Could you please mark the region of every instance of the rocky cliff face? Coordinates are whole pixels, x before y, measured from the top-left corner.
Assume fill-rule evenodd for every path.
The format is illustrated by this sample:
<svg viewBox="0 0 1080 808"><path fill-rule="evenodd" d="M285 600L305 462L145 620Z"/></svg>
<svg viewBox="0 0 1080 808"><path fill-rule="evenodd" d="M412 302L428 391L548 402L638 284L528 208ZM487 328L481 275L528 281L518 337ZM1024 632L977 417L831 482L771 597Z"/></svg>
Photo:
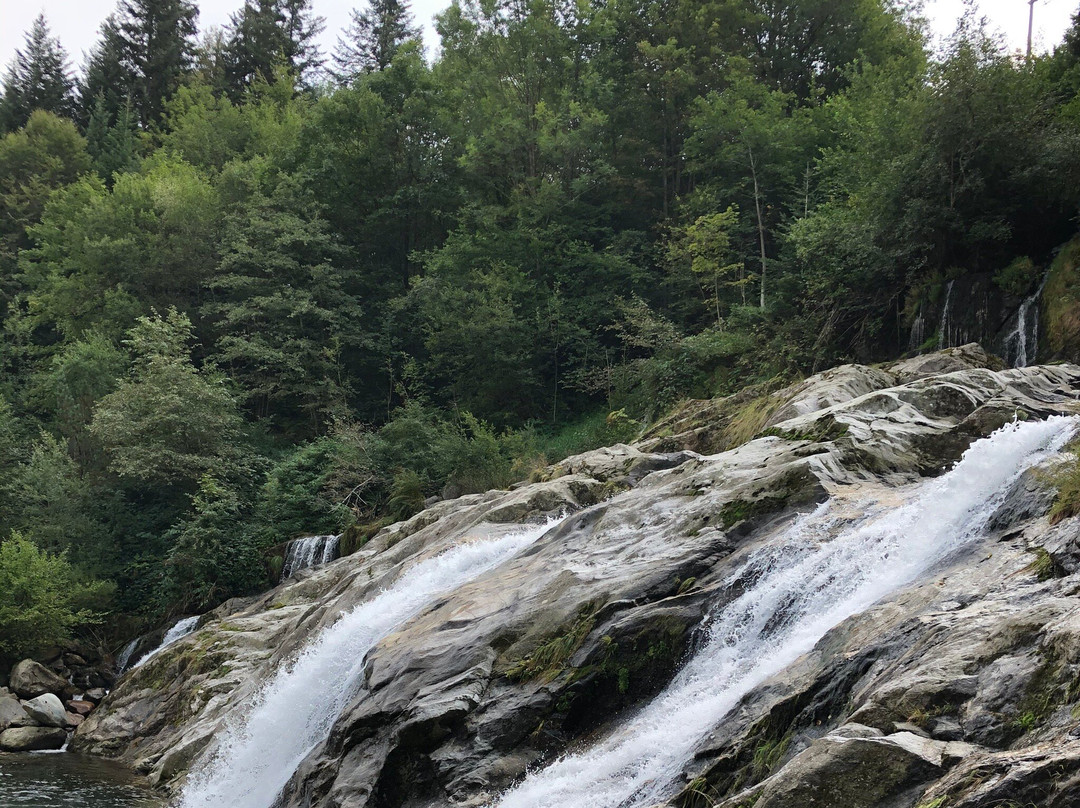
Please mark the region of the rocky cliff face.
<svg viewBox="0 0 1080 808"><path fill-rule="evenodd" d="M382 532L356 554L293 578L260 598L221 606L199 629L127 676L75 734L74 749L119 758L180 792L181 804L264 808L286 806L586 805L648 805L781 807L1071 805L1080 800L1080 738L1072 737L1080 702L1080 521L1049 525L1046 471L1072 427L1061 421L1017 436L1033 469L992 458L965 478L988 487L982 498L920 482L943 473L974 442L1010 422L1079 413L1080 367L1068 365L1007 370L971 345L880 368L845 366L760 397L691 403L635 446L618 446L570 459L514 490L446 500ZM804 574L808 594L776 585L769 612L758 609L764 584L793 580ZM590 750L559 765L499 797L525 775L569 751ZM710 669L697 663L741 649L753 652ZM924 544L919 564L909 563L908 532ZM739 634L757 619L755 644L740 645ZM894 507L906 514L892 536L886 528ZM663 702L678 698L690 708L662 713ZM571 785L595 776L594 788Z"/></svg>

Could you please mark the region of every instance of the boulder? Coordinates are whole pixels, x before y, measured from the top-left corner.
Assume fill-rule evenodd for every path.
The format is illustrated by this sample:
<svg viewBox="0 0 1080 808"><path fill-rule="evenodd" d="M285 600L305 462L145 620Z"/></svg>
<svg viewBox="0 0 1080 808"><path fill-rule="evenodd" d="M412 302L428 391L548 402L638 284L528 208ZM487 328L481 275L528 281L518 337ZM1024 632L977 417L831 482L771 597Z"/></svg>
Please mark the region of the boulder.
<svg viewBox="0 0 1080 808"><path fill-rule="evenodd" d="M87 667L89 663L81 656L79 654L71 652L65 652L62 657L65 666L69 668L80 667Z"/></svg>
<svg viewBox="0 0 1080 808"><path fill-rule="evenodd" d="M754 808L803 808L810 805L827 806L831 808L872 808L940 776L939 758L919 748L919 736L904 734L906 743L887 738L849 738L827 737L817 741L793 759L783 770L782 774L768 781L761 790Z"/></svg>
<svg viewBox="0 0 1080 808"><path fill-rule="evenodd" d="M68 711L83 716L89 714L94 708L94 703L87 700L69 700L64 703Z"/></svg>
<svg viewBox="0 0 1080 808"><path fill-rule="evenodd" d="M61 749L67 741L67 732L61 728L39 727L25 727L23 728L10 728L0 733L0 750L10 752L18 752Z"/></svg>
<svg viewBox="0 0 1080 808"><path fill-rule="evenodd" d="M96 705L102 701L107 694L105 688L95 687L95 688L88 689L84 695L84 699L91 702Z"/></svg>
<svg viewBox="0 0 1080 808"><path fill-rule="evenodd" d="M0 732L14 725L20 725L26 723L30 723L30 718L20 703L18 699L13 696L7 695L0 697Z"/></svg>
<svg viewBox="0 0 1080 808"><path fill-rule="evenodd" d="M67 714L62 703L58 697L52 693L48 693L22 703L25 710L38 724L49 727L65 727Z"/></svg>
<svg viewBox="0 0 1080 808"><path fill-rule="evenodd" d="M10 675L10 689L23 699L32 699L47 693L61 694L66 692L70 686L67 681L39 663L29 659L25 659L14 666Z"/></svg>
<svg viewBox="0 0 1080 808"><path fill-rule="evenodd" d="M65 727L69 729L75 729L84 722L86 717L79 714L68 712L65 716Z"/></svg>

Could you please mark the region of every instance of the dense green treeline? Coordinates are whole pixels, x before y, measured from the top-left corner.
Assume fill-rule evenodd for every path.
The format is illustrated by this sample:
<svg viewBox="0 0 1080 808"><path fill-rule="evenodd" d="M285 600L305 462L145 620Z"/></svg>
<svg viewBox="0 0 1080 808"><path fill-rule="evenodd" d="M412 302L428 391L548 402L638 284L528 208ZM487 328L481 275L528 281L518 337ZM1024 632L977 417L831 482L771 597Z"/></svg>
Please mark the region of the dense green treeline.
<svg viewBox="0 0 1080 808"><path fill-rule="evenodd" d="M850 359L873 361L903 352L910 313L958 272L995 272L1012 295L1033 289L1054 248L1075 233L1080 190L1080 26L1053 54L1026 61L1007 55L970 13L941 55L927 52L923 22L884 0L458 0L437 19L442 50L428 62L405 2L376 0L358 11L330 59L313 44L322 24L305 0L248 0L225 29L196 36L197 8L187 0L121 0L78 76L40 18L4 78L0 118L0 534L21 544L0 558L0 578L66 563L70 592L93 592L67 609L85 621L107 609L146 619L197 609L267 586L284 540L356 525L355 537L418 509L426 498L503 486L570 452L624 439L681 397L713 395Z"/></svg>

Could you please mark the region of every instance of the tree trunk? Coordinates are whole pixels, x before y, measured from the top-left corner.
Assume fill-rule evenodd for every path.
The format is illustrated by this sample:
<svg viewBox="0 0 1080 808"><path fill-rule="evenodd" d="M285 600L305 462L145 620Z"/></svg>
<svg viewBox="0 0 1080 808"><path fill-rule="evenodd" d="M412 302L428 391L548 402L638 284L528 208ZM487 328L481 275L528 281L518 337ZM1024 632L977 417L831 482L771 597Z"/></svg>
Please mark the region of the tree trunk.
<svg viewBox="0 0 1080 808"><path fill-rule="evenodd" d="M748 152L754 188L754 198L759 238L761 268L760 289L760 308L764 309L766 305L766 279L767 265L765 239L765 232L760 189L756 167L756 163L752 148L748 146Z"/></svg>

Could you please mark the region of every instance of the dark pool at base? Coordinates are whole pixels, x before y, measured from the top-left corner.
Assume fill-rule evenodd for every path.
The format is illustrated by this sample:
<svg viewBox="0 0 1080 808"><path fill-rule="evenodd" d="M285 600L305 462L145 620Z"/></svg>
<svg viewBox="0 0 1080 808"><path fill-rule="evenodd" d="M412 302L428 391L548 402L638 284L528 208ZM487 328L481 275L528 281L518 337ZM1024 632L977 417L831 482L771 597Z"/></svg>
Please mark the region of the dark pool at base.
<svg viewBox="0 0 1080 808"><path fill-rule="evenodd" d="M115 808L157 808L163 804L126 770L107 761L61 752L62 753L0 754L0 808Z"/></svg>

